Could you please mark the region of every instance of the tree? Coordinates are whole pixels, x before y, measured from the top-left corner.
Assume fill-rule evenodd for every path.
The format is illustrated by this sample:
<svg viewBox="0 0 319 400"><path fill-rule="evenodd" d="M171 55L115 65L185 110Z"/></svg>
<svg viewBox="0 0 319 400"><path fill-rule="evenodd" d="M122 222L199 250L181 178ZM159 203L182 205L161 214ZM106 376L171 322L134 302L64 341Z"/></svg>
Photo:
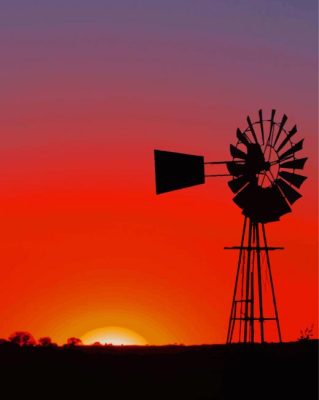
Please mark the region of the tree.
<svg viewBox="0 0 319 400"><path fill-rule="evenodd" d="M71 347L80 346L82 345L82 340L78 338L74 337L71 337L67 339L67 346Z"/></svg>
<svg viewBox="0 0 319 400"><path fill-rule="evenodd" d="M36 345L36 341L32 335L28 332L22 331L18 331L10 335L9 340L11 342L19 345L20 346L34 346Z"/></svg>
<svg viewBox="0 0 319 400"><path fill-rule="evenodd" d="M38 340L38 344L43 347L57 347L57 344L52 342L52 339L49 337L42 337Z"/></svg>

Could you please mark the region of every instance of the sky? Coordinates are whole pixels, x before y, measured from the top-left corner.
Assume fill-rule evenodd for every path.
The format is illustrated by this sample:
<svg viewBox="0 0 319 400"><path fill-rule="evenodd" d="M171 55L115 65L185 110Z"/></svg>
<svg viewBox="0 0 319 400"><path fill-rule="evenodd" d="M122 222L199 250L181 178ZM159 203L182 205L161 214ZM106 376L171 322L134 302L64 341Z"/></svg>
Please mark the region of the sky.
<svg viewBox="0 0 319 400"><path fill-rule="evenodd" d="M50 336L60 344L71 336L82 337L86 332L105 326L118 326L135 331L152 344L179 343L192 344L225 342L236 268L236 253L224 251L224 246L239 244L243 220L240 210L234 203L225 178L210 180L207 184L159 196L155 195L153 149L160 149L203 155L208 161L229 159L229 143L236 144L236 127L246 128L246 115L257 118L259 107L268 112L274 107L280 115L287 113L289 126L298 125L298 139L305 138L303 156L309 157L304 173L308 178L301 190L304 197L294 204L292 213L267 226L269 244L285 246L284 252L272 252L272 266L284 341L297 340L301 331L312 326L317 337L318 282L318 197L317 6L316 0L245 0L239 1L141 0L54 0L2 0L0 7L0 227L0 338L19 330L29 330L35 337Z"/></svg>

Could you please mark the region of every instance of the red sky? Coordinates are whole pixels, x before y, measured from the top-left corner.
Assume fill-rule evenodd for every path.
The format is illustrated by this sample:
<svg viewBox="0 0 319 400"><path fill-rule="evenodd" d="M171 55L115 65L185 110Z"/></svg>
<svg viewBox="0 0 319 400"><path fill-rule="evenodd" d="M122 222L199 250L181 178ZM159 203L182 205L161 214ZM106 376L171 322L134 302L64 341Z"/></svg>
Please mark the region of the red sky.
<svg viewBox="0 0 319 400"><path fill-rule="evenodd" d="M110 1L107 6L96 0L89 2L55 2L55 8L48 4L26 6L21 0L3 6L1 32L2 65L0 157L0 272L0 337L6 337L15 330L28 330L38 337L48 334L61 343L69 336L80 336L89 330L109 325L129 328L144 336L149 343L222 343L225 339L236 267L236 254L224 251L223 246L239 244L243 216L232 201L232 194L223 178L210 181L205 185L160 196L154 194L153 148L203 155L211 160L228 159L229 143L235 143L236 127L245 128L246 115L256 116L259 107L268 112L273 108L288 115L288 126L298 123L298 139L305 138L303 156L310 157L304 172L309 178L302 187L303 198L294 205L293 213L268 226L270 244L285 246L285 251L272 254L272 264L284 340L296 340L301 330L314 324L317 336L318 291L317 224L317 110L316 91L317 75L315 2L243 2L241 7L231 1L196 4L190 1L164 1L157 5L142 1L135 7Z"/></svg>

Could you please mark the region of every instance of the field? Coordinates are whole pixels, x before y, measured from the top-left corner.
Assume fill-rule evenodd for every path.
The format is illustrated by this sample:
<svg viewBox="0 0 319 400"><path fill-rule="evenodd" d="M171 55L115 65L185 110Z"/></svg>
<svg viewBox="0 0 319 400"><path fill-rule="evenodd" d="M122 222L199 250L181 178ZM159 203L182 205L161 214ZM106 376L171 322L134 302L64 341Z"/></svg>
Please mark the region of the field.
<svg viewBox="0 0 319 400"><path fill-rule="evenodd" d="M178 399L303 399L310 400L318 398L317 384L318 364L318 340L308 340L303 342L257 345L223 345L142 347L82 346L71 348L20 347L7 342L0 346L0 364L1 388L3 392L8 389L9 395L1 398L15 399L19 392L26 398L88 399Z"/></svg>

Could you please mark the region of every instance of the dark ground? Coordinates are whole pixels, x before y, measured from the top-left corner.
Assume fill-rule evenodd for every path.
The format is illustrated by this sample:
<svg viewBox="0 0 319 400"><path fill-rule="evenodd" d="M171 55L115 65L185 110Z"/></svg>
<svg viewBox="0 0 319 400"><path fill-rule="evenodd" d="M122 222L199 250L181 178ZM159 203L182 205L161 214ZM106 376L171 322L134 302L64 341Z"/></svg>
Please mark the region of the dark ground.
<svg viewBox="0 0 319 400"><path fill-rule="evenodd" d="M0 398L5 399L17 399L19 393L23 398L90 399L164 399L217 399L303 399L307 400L318 399L317 383L318 375L318 340L308 340L303 342L257 345L218 345L185 347L181 346L151 347L93 347L59 348L20 347L7 343L0 345Z"/></svg>

